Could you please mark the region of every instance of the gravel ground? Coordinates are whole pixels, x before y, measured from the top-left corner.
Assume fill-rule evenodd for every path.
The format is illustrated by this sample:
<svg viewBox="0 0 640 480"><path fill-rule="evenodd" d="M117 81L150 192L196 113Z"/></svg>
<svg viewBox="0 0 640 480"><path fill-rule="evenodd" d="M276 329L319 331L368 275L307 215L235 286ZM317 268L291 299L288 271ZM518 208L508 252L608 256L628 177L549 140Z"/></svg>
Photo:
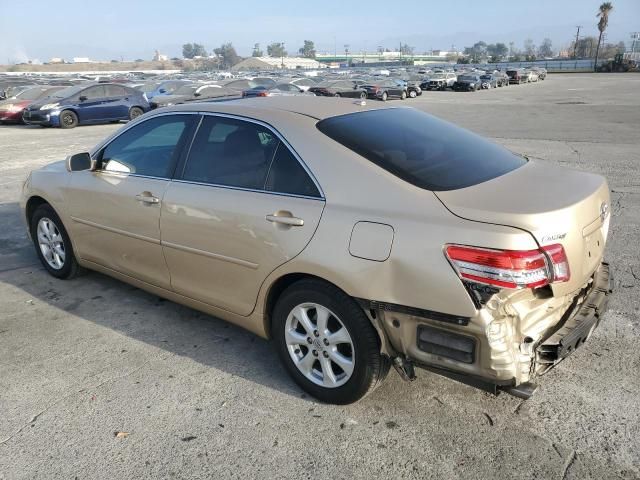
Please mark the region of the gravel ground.
<svg viewBox="0 0 640 480"><path fill-rule="evenodd" d="M588 343L542 379L535 397L525 402L505 394L496 397L421 370L417 381L409 385L392 372L383 386L355 406L339 407L321 404L303 394L286 375L269 343L226 323L156 297L96 273L68 282L54 280L39 266L20 219L17 203L21 184L29 170L88 148L118 126L81 127L70 131L11 126L0 127L0 479L71 478L515 478L640 478L640 357L636 343L640 338L640 261L638 235L640 229L639 108L640 74L555 75L543 82L474 93L430 92L406 103L462 125L526 155L607 176L612 191L613 215L607 255L616 278L616 291L604 321Z"/></svg>

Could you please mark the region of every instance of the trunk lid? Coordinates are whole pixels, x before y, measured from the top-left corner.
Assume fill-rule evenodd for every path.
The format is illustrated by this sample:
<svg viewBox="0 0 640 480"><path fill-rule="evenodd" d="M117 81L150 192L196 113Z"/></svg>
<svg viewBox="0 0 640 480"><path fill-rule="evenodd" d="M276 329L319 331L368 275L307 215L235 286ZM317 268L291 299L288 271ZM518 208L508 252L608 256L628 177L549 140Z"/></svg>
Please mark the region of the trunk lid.
<svg viewBox="0 0 640 480"><path fill-rule="evenodd" d="M563 245L568 259L571 275L569 282L552 284L553 293L558 296L572 292L582 287L602 261L609 226L610 196L606 180L601 176L572 170L546 163L531 161L521 167L497 178L469 187L456 190L434 192L453 214L472 221L510 226L525 230L532 234L540 246L559 244Z"/></svg>

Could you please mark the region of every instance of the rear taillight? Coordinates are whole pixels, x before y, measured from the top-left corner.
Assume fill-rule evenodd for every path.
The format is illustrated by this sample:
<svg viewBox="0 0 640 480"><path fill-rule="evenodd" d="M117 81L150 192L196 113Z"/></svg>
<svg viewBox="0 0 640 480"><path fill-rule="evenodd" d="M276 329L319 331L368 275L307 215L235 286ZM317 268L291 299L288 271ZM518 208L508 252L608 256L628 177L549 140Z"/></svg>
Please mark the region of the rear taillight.
<svg viewBox="0 0 640 480"><path fill-rule="evenodd" d="M551 265L553 272L553 282L566 282L570 280L570 272L568 260L563 246L559 244L542 247L542 248L551 260Z"/></svg>
<svg viewBox="0 0 640 480"><path fill-rule="evenodd" d="M570 277L568 262L562 245L556 244L537 250L519 251L486 249L482 248L454 245L447 246L445 250L447 256L460 278L475 282L493 285L505 288L538 288L554 282L567 282Z"/></svg>
<svg viewBox="0 0 640 480"><path fill-rule="evenodd" d="M265 91L262 91L257 94L258 97L267 97L268 95L269 94Z"/></svg>

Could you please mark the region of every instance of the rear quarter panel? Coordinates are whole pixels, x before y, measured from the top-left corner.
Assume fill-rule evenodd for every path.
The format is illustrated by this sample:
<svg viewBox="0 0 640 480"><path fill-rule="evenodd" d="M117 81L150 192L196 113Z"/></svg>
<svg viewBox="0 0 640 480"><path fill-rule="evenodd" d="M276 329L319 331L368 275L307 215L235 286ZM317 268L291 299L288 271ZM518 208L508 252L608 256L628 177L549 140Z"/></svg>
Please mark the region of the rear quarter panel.
<svg viewBox="0 0 640 480"><path fill-rule="evenodd" d="M351 296L393 303L463 316L473 316L476 312L474 304L444 255L443 249L448 242L506 249L536 249L535 239L528 233L514 228L476 223L459 218L448 212L432 192L420 189L401 180L322 134L315 127L315 120L297 116L294 122L282 120L276 126L311 169L324 191L326 202L325 210L316 233L307 247L299 256L275 270L264 283L259 300L259 308L263 308L263 302L271 284L283 275L290 273L306 273L318 276L337 285ZM353 257L349 252L350 237L354 224L361 221L382 223L393 226L394 236L391 254L387 260L382 262Z"/></svg>

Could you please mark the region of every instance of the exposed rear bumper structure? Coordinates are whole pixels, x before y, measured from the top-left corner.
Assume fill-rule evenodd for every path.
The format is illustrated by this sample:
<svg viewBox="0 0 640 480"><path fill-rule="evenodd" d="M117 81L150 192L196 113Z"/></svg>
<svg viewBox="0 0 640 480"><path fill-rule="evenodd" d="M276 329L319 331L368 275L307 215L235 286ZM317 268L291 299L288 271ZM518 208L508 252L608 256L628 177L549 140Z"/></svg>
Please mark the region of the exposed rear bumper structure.
<svg viewBox="0 0 640 480"><path fill-rule="evenodd" d="M560 322L557 329L539 344L536 350L536 373L540 375L545 373L562 360L572 353L585 342L599 323L608 306L608 302L613 289L613 280L608 263L602 263L595 275L593 286L583 301L568 311L564 322Z"/></svg>
<svg viewBox="0 0 640 480"><path fill-rule="evenodd" d="M401 372L413 372L413 365L496 394L503 390L521 398L528 398L536 391L535 377L544 374L586 342L601 320L606 310L613 287L613 280L608 263L601 263L587 286L558 315L555 326L531 341L530 347L526 349L510 350L514 337L508 336L499 344L488 342L483 324L477 325L489 313L483 308L477 319L461 318L430 311L359 299L365 311L375 312L389 341L388 349L385 353L398 360ZM544 304L539 308L546 310ZM407 379L413 376L406 374Z"/></svg>

